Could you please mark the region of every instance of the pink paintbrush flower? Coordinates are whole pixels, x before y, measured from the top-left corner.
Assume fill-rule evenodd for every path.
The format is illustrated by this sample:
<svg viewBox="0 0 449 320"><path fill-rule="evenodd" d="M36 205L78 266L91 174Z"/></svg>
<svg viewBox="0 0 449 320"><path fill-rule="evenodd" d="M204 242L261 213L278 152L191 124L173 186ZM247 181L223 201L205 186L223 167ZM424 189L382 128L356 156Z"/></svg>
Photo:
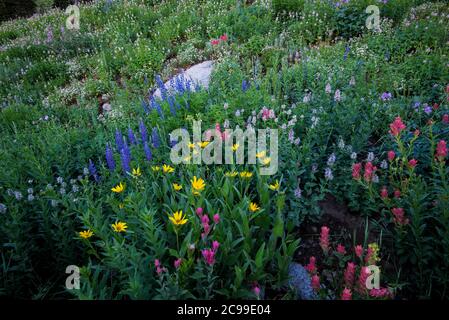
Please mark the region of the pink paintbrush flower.
<svg viewBox="0 0 449 320"><path fill-rule="evenodd" d="M394 208L391 210L392 212L395 224L402 226L406 225L409 223L409 219L405 218L404 213L404 209L402 208Z"/></svg>
<svg viewBox="0 0 449 320"><path fill-rule="evenodd" d="M340 244L338 244L337 248L337 252L340 254L344 255L346 254L346 250L344 246Z"/></svg>
<svg viewBox="0 0 449 320"><path fill-rule="evenodd" d="M319 276L315 274L315 275L312 276L312 279L311 284L312 288L316 291L319 291L320 289L320 280Z"/></svg>
<svg viewBox="0 0 449 320"><path fill-rule="evenodd" d="M388 198L388 190L385 185L381 190L380 195L382 199L384 199Z"/></svg>
<svg viewBox="0 0 449 320"><path fill-rule="evenodd" d="M322 249L325 253L327 253L329 249L329 233L330 229L326 226L322 226L321 228L320 239L320 245Z"/></svg>
<svg viewBox="0 0 449 320"><path fill-rule="evenodd" d="M360 163L354 163L352 167L352 175L353 179L358 180L361 178L361 174L360 173L362 168L362 164Z"/></svg>
<svg viewBox="0 0 449 320"><path fill-rule="evenodd" d="M341 296L341 300L346 300L344 301L352 300L352 293L350 289L346 288L344 288L344 289Z"/></svg>
<svg viewBox="0 0 449 320"><path fill-rule="evenodd" d="M207 264L211 266L215 263L215 251L214 251L210 249L204 249L201 251L204 259Z"/></svg>
<svg viewBox="0 0 449 320"><path fill-rule="evenodd" d="M399 117L397 117L390 125L390 134L391 134L395 137L399 136L402 131L406 129L406 127L401 118Z"/></svg>
<svg viewBox="0 0 449 320"><path fill-rule="evenodd" d="M364 249L363 248L361 245L357 245L355 248L355 253L358 258L361 258L363 254Z"/></svg>
<svg viewBox="0 0 449 320"><path fill-rule="evenodd" d="M346 286L348 287L352 287L355 279L355 271L356 265L352 262L348 262L344 273L344 281Z"/></svg>
<svg viewBox="0 0 449 320"><path fill-rule="evenodd" d="M212 249L214 252L218 252L217 251L220 246L220 243L218 241L214 240L212 244Z"/></svg>
<svg viewBox="0 0 449 320"><path fill-rule="evenodd" d="M314 274L317 270L316 265L316 258L313 256L312 255L309 259L309 263L307 264L305 268L310 274Z"/></svg>
<svg viewBox="0 0 449 320"><path fill-rule="evenodd" d="M448 152L447 145L445 140L440 140L437 146L436 153L436 157L438 161L444 161L448 154Z"/></svg>
<svg viewBox="0 0 449 320"><path fill-rule="evenodd" d="M394 151L389 151L388 154L388 159L391 163L395 158L395 156L396 156Z"/></svg>
<svg viewBox="0 0 449 320"><path fill-rule="evenodd" d="M411 159L408 163L408 164L411 168L415 168L418 162L416 159Z"/></svg>
<svg viewBox="0 0 449 320"><path fill-rule="evenodd" d="M366 286L366 282L368 278L368 277L371 273L369 269L368 268L364 266L365 267L362 267L359 275L357 287L357 291L361 294L367 293L366 292L367 288Z"/></svg>

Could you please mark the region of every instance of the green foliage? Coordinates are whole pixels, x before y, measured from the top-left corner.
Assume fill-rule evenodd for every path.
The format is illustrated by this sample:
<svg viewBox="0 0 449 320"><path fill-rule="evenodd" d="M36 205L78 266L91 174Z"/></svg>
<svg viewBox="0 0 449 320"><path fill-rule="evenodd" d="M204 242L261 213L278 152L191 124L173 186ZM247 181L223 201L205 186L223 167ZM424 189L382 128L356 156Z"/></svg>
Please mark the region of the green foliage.
<svg viewBox="0 0 449 320"><path fill-rule="evenodd" d="M61 30L67 16L60 9L29 19L14 20L0 25L0 217L0 295L18 298L141 299L255 299L254 286L261 287L261 298L293 298L287 286L289 263L306 261L310 242L301 242L309 225L329 220L323 213L323 201L335 200L349 209L342 216L367 221L364 248L366 252L369 238L381 247L382 280L400 298L447 298L449 281L447 274L449 258L447 160L435 160L437 142L449 140L449 129L443 117L447 113L448 4L401 0L378 3L383 18L380 33L365 30L367 1L352 1L337 6L331 1L273 1L273 8L251 1L147 1L102 1L82 6L81 30ZM273 177L259 175L260 161L253 165L177 165L173 174L154 169L170 162L169 132L179 128L192 129L192 120L201 120L203 129L246 127L279 129L279 170ZM209 89L196 92L177 92L170 101L158 101L162 118L148 99L155 88L154 75L161 74L164 81L181 69L203 60L215 60ZM323 253L319 273L325 288L318 293L321 298L338 298L342 292L344 266L352 258L359 273L365 261L351 253L337 256L333 240L331 252ZM116 130L129 141L129 128L137 135L138 144L129 143L132 169L141 168L140 178L122 172L122 157L114 141ZM161 146L156 148L151 137L148 142L153 158L148 161L137 125L140 121L160 134ZM65 291L65 267L75 264L81 267L81 290ZM352 166L371 162L376 166L376 179L353 178ZM389 124L399 115L407 125L399 142L391 139ZM189 222L176 228L167 216L181 209ZM206 261L201 250L212 249L214 239L220 243L213 264ZM192 193L191 178L202 177L207 185L197 196ZM116 168L109 171L104 155L106 144L112 148ZM408 223L398 224L391 209L402 208ZM127 222L127 232L115 233L111 225L117 221ZM195 210L200 206L209 219L209 233ZM331 226L333 239L348 240L338 226ZM126 182L126 190L118 195L110 191L118 182ZM353 288L354 298L374 298ZM406 166L410 158L419 160L415 171ZM94 236L82 240L79 231L91 230ZM211 40L226 34L228 39L212 46ZM396 162L387 161L387 151L396 151ZM87 169L91 160L100 179ZM250 202L257 203L261 210L249 211ZM239 175L244 170L253 174L249 180ZM105 102L113 111L100 114ZM384 185L388 190L388 199L380 197ZM175 192L173 182L183 187ZM415 129L421 130L419 137L412 134ZM278 181L279 189L268 187ZM54 4L65 7L64 0ZM393 197L395 189L402 195ZM221 220L212 221L216 213Z"/></svg>

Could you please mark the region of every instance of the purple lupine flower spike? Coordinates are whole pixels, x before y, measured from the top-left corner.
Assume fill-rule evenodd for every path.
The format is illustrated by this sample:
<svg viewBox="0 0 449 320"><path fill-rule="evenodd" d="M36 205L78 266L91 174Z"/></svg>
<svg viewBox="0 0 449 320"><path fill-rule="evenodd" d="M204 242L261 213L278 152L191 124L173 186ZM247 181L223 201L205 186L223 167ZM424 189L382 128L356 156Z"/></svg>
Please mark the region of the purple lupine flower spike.
<svg viewBox="0 0 449 320"><path fill-rule="evenodd" d="M110 171L114 171L116 166L113 156L113 151L110 147L108 143L106 146L106 160L108 167Z"/></svg>
<svg viewBox="0 0 449 320"><path fill-rule="evenodd" d="M160 139L158 133L157 128L153 128L152 131L152 143L155 148L159 148L160 146Z"/></svg>
<svg viewBox="0 0 449 320"><path fill-rule="evenodd" d="M116 128L115 136L115 140L118 152L119 151L123 149L123 145L124 143L122 133L117 129Z"/></svg>
<svg viewBox="0 0 449 320"><path fill-rule="evenodd" d="M137 144L137 140L133 131L131 128L128 128L128 138L131 144L135 145Z"/></svg>
<svg viewBox="0 0 449 320"><path fill-rule="evenodd" d="M142 142L144 143L148 141L148 132L146 127L142 119L139 124L139 129L141 136Z"/></svg>
<svg viewBox="0 0 449 320"><path fill-rule="evenodd" d="M145 156L148 161L151 161L152 159L152 152L147 142L145 140L144 145L144 150Z"/></svg>
<svg viewBox="0 0 449 320"><path fill-rule="evenodd" d="M130 163L131 160L128 153L127 153L125 149L122 149L120 152L120 156L121 160L122 168L125 174L131 172Z"/></svg>
<svg viewBox="0 0 449 320"><path fill-rule="evenodd" d="M90 175L91 175L97 183L99 181L99 177L95 166L91 159L89 159L89 165L88 167Z"/></svg>

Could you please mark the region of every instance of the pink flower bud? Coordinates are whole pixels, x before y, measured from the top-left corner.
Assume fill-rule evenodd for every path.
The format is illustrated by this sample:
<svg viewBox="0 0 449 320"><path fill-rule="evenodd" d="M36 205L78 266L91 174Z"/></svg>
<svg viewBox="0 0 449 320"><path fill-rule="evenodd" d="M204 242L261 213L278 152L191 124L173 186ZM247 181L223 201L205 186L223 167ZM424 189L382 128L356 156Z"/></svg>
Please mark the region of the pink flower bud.
<svg viewBox="0 0 449 320"><path fill-rule="evenodd" d="M219 214L215 214L213 217L213 219L216 225L217 224L220 222L220 218Z"/></svg>
<svg viewBox="0 0 449 320"><path fill-rule="evenodd" d="M350 289L346 288L345 287L342 293L341 300L352 300L352 293Z"/></svg>
<svg viewBox="0 0 449 320"><path fill-rule="evenodd" d="M361 258L363 254L364 249L363 248L361 245L357 245L355 248L355 253L357 257Z"/></svg>
<svg viewBox="0 0 449 320"><path fill-rule="evenodd" d="M380 194L381 198L384 199L388 198L388 191L386 187L384 186L381 191Z"/></svg>
<svg viewBox="0 0 449 320"><path fill-rule="evenodd" d="M345 255L346 254L346 250L344 246L340 244L338 244L337 248L337 252L343 255Z"/></svg>
<svg viewBox="0 0 449 320"><path fill-rule="evenodd" d="M315 274L315 275L312 276L312 281L311 285L312 287L315 291L319 291L320 289L320 280L319 276Z"/></svg>
<svg viewBox="0 0 449 320"><path fill-rule="evenodd" d="M256 284L253 288L254 295L255 294L258 298L260 295L260 291L261 291L259 286L257 285Z"/></svg>
<svg viewBox="0 0 449 320"><path fill-rule="evenodd" d="M220 244L219 242L214 240L212 244L212 248L215 253L218 249L220 245Z"/></svg>
<svg viewBox="0 0 449 320"><path fill-rule="evenodd" d="M207 215L203 215L201 218L202 225L203 224L208 224L209 222L209 217Z"/></svg>
<svg viewBox="0 0 449 320"><path fill-rule="evenodd" d="M388 159L390 162L394 160L395 158L395 152L393 151L389 151L388 154Z"/></svg>
<svg viewBox="0 0 449 320"><path fill-rule="evenodd" d="M408 163L411 168L417 167L416 166L418 162L416 159L411 159Z"/></svg>

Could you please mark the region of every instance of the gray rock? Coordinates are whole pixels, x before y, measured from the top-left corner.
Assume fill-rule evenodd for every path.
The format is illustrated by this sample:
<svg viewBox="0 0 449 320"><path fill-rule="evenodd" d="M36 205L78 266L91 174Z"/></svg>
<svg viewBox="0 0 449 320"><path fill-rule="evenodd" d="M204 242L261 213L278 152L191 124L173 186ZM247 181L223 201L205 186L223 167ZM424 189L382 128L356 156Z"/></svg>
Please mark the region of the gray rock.
<svg viewBox="0 0 449 320"><path fill-rule="evenodd" d="M190 87L191 91L195 91L198 84L202 88L207 89L209 85L211 76L213 69L214 62L209 60L195 65L169 79L165 84L166 89L170 93L175 92L175 89L172 85L177 77L182 76L187 80L190 80ZM154 92L153 97L161 99L161 92L159 88Z"/></svg>

